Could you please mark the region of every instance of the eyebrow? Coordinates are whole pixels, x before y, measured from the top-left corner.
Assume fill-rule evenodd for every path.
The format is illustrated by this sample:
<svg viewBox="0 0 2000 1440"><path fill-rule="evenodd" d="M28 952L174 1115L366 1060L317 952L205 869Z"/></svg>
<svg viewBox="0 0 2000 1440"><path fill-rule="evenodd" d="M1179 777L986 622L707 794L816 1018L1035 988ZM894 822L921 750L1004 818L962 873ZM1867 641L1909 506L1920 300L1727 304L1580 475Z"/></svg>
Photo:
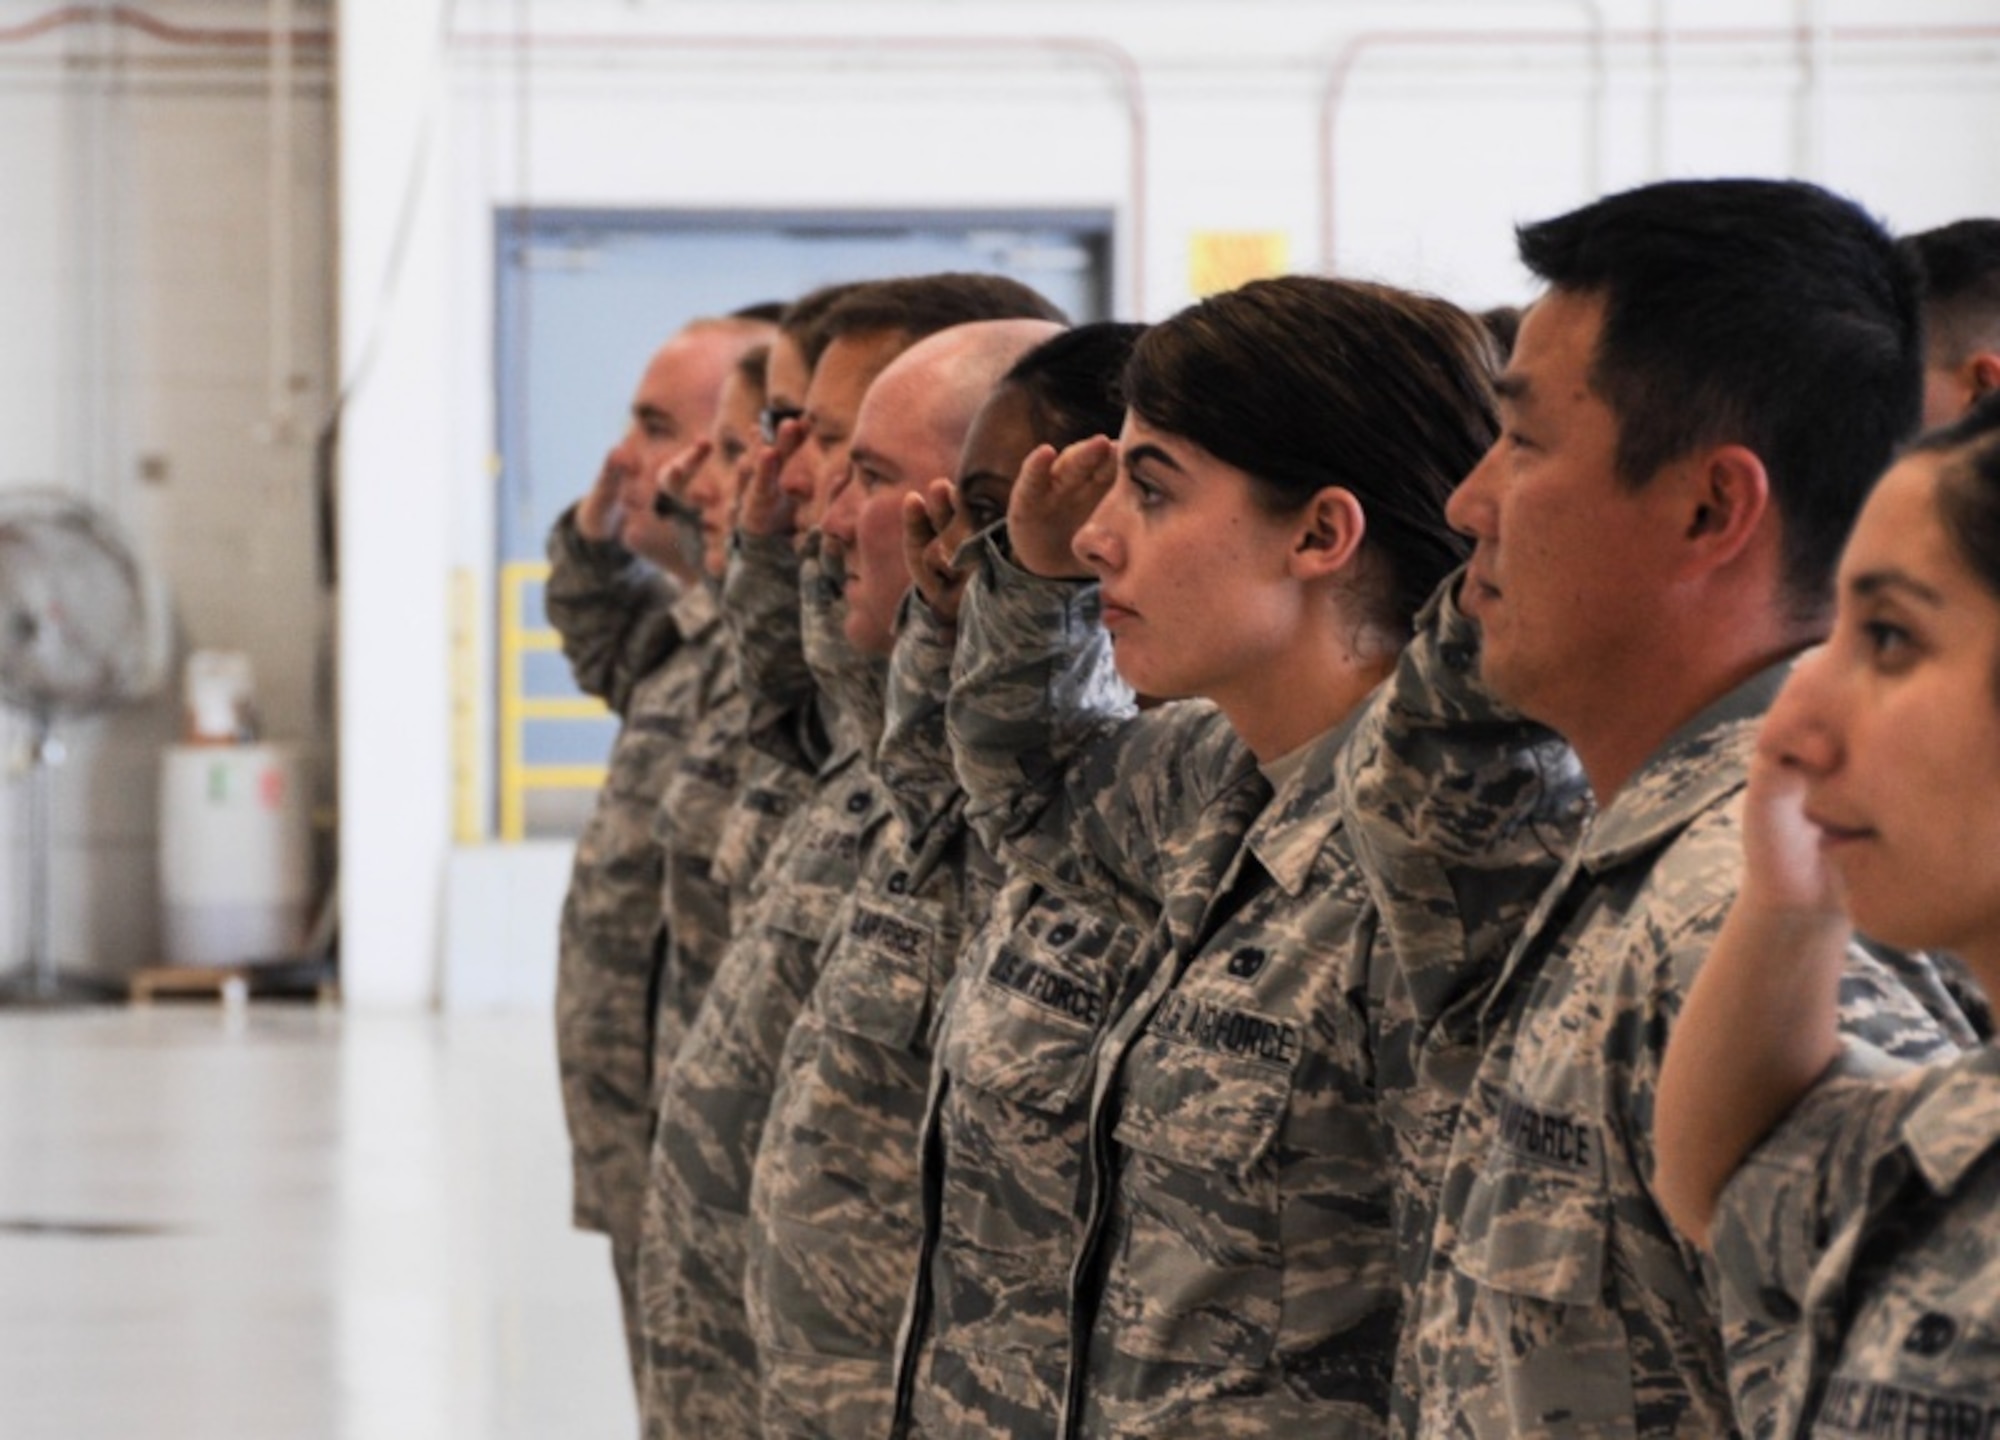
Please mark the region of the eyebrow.
<svg viewBox="0 0 2000 1440"><path fill-rule="evenodd" d="M641 424L661 424L669 428L677 429L678 425L671 413L656 406L642 404L633 406L632 413Z"/></svg>
<svg viewBox="0 0 2000 1440"><path fill-rule="evenodd" d="M1933 608L1941 608L1944 603L1942 595L1931 587L1915 579L1900 569L1889 569L1866 572L1853 578L1848 587L1851 593L1862 598L1875 598L1887 592L1902 592Z"/></svg>
<svg viewBox="0 0 2000 1440"><path fill-rule="evenodd" d="M1516 371L1506 371L1496 378L1493 386L1496 396L1501 400L1518 404L1530 397L1532 392L1532 384L1528 377Z"/></svg>
<svg viewBox="0 0 2000 1440"><path fill-rule="evenodd" d="M886 478L893 480L901 478L902 470L878 452L857 447L850 450L850 465L856 469L866 469Z"/></svg>
<svg viewBox="0 0 2000 1440"><path fill-rule="evenodd" d="M1145 461L1163 466L1177 473L1185 473L1183 468L1170 453L1156 444L1143 443L1126 450L1121 457L1121 464L1128 470L1134 462Z"/></svg>

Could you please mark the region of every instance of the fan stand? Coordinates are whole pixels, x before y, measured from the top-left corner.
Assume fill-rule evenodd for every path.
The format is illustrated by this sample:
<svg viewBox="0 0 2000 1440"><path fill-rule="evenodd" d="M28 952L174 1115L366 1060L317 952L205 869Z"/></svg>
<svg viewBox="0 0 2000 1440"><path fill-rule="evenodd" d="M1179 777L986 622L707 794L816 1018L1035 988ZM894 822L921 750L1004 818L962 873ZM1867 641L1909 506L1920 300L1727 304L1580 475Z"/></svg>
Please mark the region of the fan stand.
<svg viewBox="0 0 2000 1440"><path fill-rule="evenodd" d="M28 957L25 966L0 980L0 1008L58 1008L106 1002L116 997L116 988L107 983L59 973L55 966L50 945L50 904L53 788L54 770L65 759L65 748L53 734L53 715L48 709L39 709L31 713L30 767L27 789L29 880L27 889Z"/></svg>

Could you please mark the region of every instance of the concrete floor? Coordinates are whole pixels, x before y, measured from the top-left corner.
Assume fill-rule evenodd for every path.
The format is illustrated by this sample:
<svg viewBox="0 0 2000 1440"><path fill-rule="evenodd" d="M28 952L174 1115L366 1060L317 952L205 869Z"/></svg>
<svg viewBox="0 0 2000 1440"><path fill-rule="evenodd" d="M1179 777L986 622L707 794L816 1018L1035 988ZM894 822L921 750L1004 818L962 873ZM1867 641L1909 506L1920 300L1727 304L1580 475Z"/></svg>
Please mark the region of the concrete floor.
<svg viewBox="0 0 2000 1440"><path fill-rule="evenodd" d="M44 1014L0 1011L0 1435L10 1440L81 1440L135 1434L154 1440L481 1440L485 1437L629 1437L637 1430L604 1241L569 1230L567 1162L548 1017L356 1017L292 1004L260 1002L228 1011L211 1003Z"/></svg>

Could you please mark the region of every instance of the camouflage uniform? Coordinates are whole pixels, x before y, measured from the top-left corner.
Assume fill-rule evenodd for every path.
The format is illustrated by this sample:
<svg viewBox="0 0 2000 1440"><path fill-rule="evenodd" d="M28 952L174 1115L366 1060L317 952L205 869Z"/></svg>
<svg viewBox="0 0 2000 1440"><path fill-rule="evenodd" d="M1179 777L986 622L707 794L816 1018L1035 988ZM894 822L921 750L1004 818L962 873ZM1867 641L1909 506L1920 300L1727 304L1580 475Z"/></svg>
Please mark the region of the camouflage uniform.
<svg viewBox="0 0 2000 1440"><path fill-rule="evenodd" d="M1777 1433L1785 1435L1990 1437L2000 1432L2000 1352L1993 1344L1994 1316L2000 1313L2000 1250L1992 1221L2000 1202L2000 1051L1984 1047L1950 1063L1886 1079L1861 1046L1851 1051L1747 1161L1724 1191L1712 1235L1725 1289L1776 1325L1796 1326L1800 1337Z"/></svg>
<svg viewBox="0 0 2000 1440"><path fill-rule="evenodd" d="M661 856L662 880L659 901L668 953L655 999L653 1075L662 1082L730 936L730 888L714 874L715 858L725 822L743 787L742 765L748 709L738 689L733 645L712 645L702 678L702 709L667 777L652 822L652 836Z"/></svg>
<svg viewBox="0 0 2000 1440"><path fill-rule="evenodd" d="M1728 1354L1713 1281L1699 1255L1672 1231L1651 1198L1653 1101L1660 1059L1683 992L1728 908L1740 876L1740 794L1756 724L1784 675L1782 665L1752 679L1682 727L1600 813L1539 904L1477 1011L1484 1052L1458 1115L1419 1316L1414 1361L1423 1435L1714 1435L1763 1426L1790 1336L1745 1318L1729 1326ZM1843 989L1844 1022L1904 1059L1950 1053L1969 1033L1923 966L1856 953Z"/></svg>
<svg viewBox="0 0 2000 1440"><path fill-rule="evenodd" d="M711 703L692 733L663 795L653 828L663 850L664 888L662 903L672 948L656 1010L654 1112L657 1117L676 1056L732 935L742 928L762 862L784 822L809 794L812 777L756 751L747 737L748 706L738 688L733 647L721 647ZM651 1177L664 1160L654 1148L641 1220L638 1277L642 1327L649 1338L661 1332L676 1250L668 1236L663 1192ZM642 1407L655 1410L664 1358L649 1341Z"/></svg>
<svg viewBox="0 0 2000 1440"><path fill-rule="evenodd" d="M1478 681L1478 628L1454 604L1455 579L1440 586L1392 674L1364 709L1340 761L1340 801L1356 856L1379 915L1379 943L1394 958L1371 1023L1379 1099L1394 1150L1394 1216L1405 1318L1397 1359L1392 1429L1407 1434L1418 1415L1413 1318L1428 1266L1442 1183L1459 1106L1481 1057L1480 1007L1522 925L1573 844L1591 806L1588 786L1571 749L1546 729L1500 706Z"/></svg>
<svg viewBox="0 0 2000 1440"><path fill-rule="evenodd" d="M888 774L877 773L895 811L869 839L860 879L827 944L817 984L787 1039L755 1168L746 1291L760 1365L765 1439L882 1435L890 1425L894 1340L912 1280L919 1241L917 1152L940 998L950 981L969 917L991 903L985 868L974 861L943 734L943 696L922 677L949 663L952 642L927 609L907 607L888 685Z"/></svg>
<svg viewBox="0 0 2000 1440"><path fill-rule="evenodd" d="M649 1274L646 1314L650 1367L644 1410L648 1435L724 1440L759 1434L757 1360L744 1312L744 1286L751 1166L771 1099L779 1052L817 977L823 943L859 875L865 843L888 813L864 758L879 731L881 668L834 644L840 619L812 565L791 581L779 566L770 582L790 584L805 618L804 649L824 690L838 695L834 755L817 771L809 798L783 826L765 863L762 887L727 949L663 1086L651 1181L664 1254ZM731 623L758 612L746 607Z"/></svg>
<svg viewBox="0 0 2000 1440"><path fill-rule="evenodd" d="M1132 924L1081 891L1056 891L1025 872L1008 880L965 949L940 1022L933 1087L923 1127L922 1244L908 1326L898 1357L899 1432L934 1437L1054 1435L1069 1350L1068 1274L1082 1227L1080 1204L1092 1062L1111 1004L1157 916L1155 905L1134 900ZM955 778L948 745L938 754L935 733L897 723L898 708L929 708L948 687L952 654L938 643L899 647L891 687L891 723L883 747L883 774L893 793L922 787L939 767ZM1085 625L1080 637L1097 643L1106 704L1126 713L1130 701L1110 673L1101 632ZM936 637L925 612L918 612L911 627Z"/></svg>
<svg viewBox="0 0 2000 1440"><path fill-rule="evenodd" d="M652 1114L652 1007L665 948L659 904L661 867L650 824L666 779L700 709L703 675L721 638L713 595L703 586L681 591L614 541L591 542L576 532L573 509L559 519L550 536L546 608L581 688L604 699L623 719L593 815L579 840L560 925L556 1017L558 1061L572 1150L575 1224L609 1236L635 1378L641 1369L636 1269Z"/></svg>
<svg viewBox="0 0 2000 1440"><path fill-rule="evenodd" d="M1135 894L1157 901L1163 920L1107 1005L1091 1081L1085 1221L1076 1264L1064 1409L1070 1434L1378 1434L1385 1418L1400 1309L1390 1221L1391 1179L1375 1094L1368 1023L1378 982L1373 911L1346 847L1332 788L1346 726L1320 736L1287 766L1275 792L1222 716L1206 704L1173 705L1137 718L1075 701L1091 694L1090 589L1029 579L996 566L999 585L976 582L966 602L965 675L952 694L953 731L974 813L1003 833L1008 860L1093 887L1122 909Z"/></svg>

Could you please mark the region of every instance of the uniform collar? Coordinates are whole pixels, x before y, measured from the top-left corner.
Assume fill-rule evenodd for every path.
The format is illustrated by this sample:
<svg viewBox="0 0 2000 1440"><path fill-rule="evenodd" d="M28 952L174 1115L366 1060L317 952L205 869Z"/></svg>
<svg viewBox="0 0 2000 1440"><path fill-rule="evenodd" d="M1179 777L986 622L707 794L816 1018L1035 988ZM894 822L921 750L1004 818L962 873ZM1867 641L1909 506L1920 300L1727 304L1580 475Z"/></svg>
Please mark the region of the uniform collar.
<svg viewBox="0 0 2000 1440"><path fill-rule="evenodd" d="M2000 1145L2000 1050L1988 1045L1950 1064L1948 1073L1905 1119L1901 1132L1919 1172L1935 1193L1950 1194L1980 1160Z"/></svg>
<svg viewBox="0 0 2000 1440"><path fill-rule="evenodd" d="M1614 868L1657 847L1705 812L1730 798L1744 786L1758 722L1768 709L1789 672L1789 658L1760 672L1719 698L1677 730L1625 784L1590 825L1580 846L1580 866L1592 873Z"/></svg>
<svg viewBox="0 0 2000 1440"><path fill-rule="evenodd" d="M1304 747L1295 766L1252 827L1245 844L1275 882L1293 899L1300 895L1325 844L1342 823L1342 811L1334 801L1335 770L1341 751L1358 723L1361 706L1356 711Z"/></svg>

